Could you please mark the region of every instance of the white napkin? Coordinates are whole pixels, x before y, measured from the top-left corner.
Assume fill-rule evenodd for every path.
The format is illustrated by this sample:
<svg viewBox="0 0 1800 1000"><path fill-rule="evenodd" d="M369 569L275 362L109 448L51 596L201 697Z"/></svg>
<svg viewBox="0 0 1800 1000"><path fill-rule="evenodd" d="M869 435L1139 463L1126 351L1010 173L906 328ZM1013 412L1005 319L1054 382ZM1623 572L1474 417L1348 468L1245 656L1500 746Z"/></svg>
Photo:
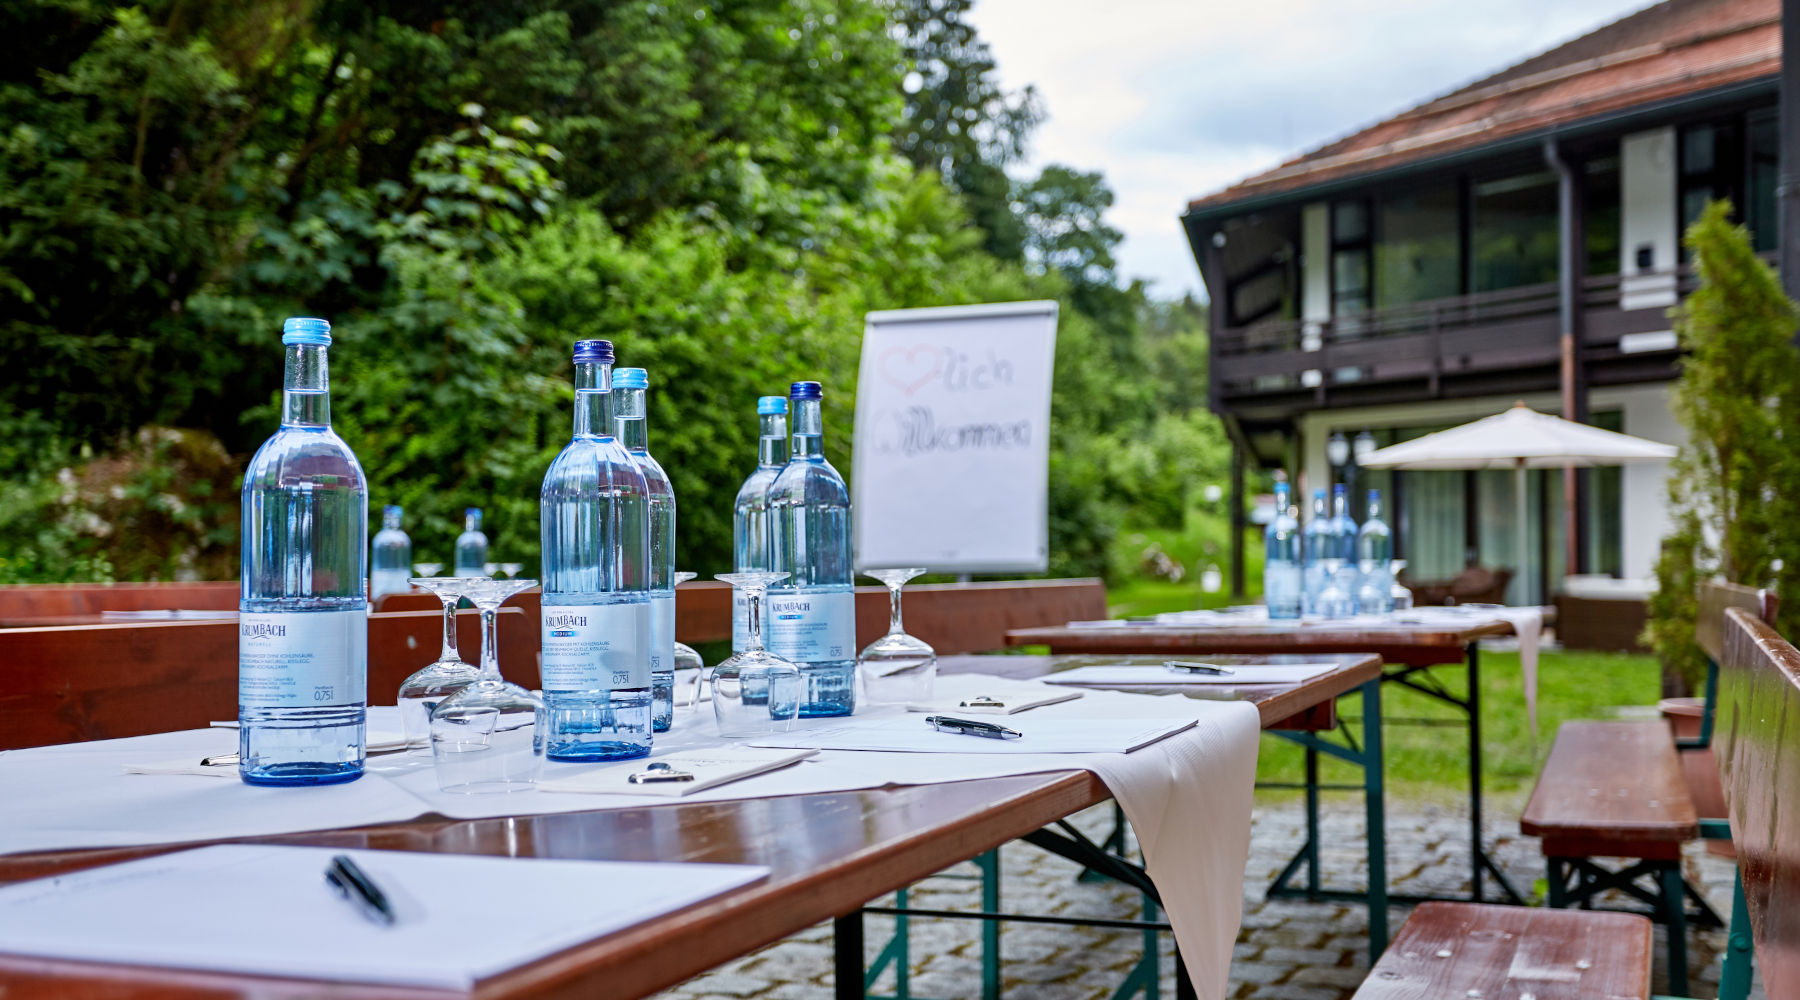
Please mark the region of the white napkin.
<svg viewBox="0 0 1800 1000"><path fill-rule="evenodd" d="M705 750L686 750L607 766L564 777L539 782L537 787L540 791L679 797L788 766L816 755L815 750L776 750L737 746ZM637 784L629 781L630 775L648 770L650 764L663 763L678 771L694 774L692 781Z"/></svg>
<svg viewBox="0 0 1800 1000"><path fill-rule="evenodd" d="M228 763L203 765L201 756L190 756L185 758L169 759L144 762L127 762L123 766L126 773L148 775L201 775L236 779L239 775L238 761L234 758ZM366 735L366 752L385 752L403 750L407 745L404 734L370 730ZM237 722L211 722L213 728L237 728Z"/></svg>
<svg viewBox="0 0 1800 1000"><path fill-rule="evenodd" d="M1538 690L1537 680L1538 654L1543 625L1542 609L1535 607L1505 607L1494 610L1493 614L1511 623L1518 640L1523 687L1531 737L1535 744L1538 733L1537 700Z"/></svg>
<svg viewBox="0 0 1800 1000"><path fill-rule="evenodd" d="M1248 849L1260 723L1256 709L1246 702L1217 703L1193 728L1131 755L1094 755L1080 762L1104 781L1136 832L1148 874L1156 884L1197 994L1206 1000L1221 1000L1228 995L1229 967L1242 916L1240 891Z"/></svg>

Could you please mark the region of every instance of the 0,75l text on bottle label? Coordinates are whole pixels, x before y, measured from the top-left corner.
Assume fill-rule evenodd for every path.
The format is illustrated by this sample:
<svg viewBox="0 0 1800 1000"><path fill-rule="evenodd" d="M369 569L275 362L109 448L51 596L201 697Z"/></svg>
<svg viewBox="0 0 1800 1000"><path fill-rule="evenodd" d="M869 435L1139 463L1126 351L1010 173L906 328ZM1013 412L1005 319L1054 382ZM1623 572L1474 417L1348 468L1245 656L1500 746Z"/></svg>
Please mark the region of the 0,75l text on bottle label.
<svg viewBox="0 0 1800 1000"><path fill-rule="evenodd" d="M542 609L542 679L545 692L600 692L649 688L650 680L648 648L651 631L651 606L647 601L596 605L544 605Z"/></svg>
<svg viewBox="0 0 1800 1000"><path fill-rule="evenodd" d="M826 662L854 659L854 595L850 592L822 593L812 592L770 594L764 601L764 627L767 649L793 662Z"/></svg>
<svg viewBox="0 0 1800 1000"><path fill-rule="evenodd" d="M367 611L241 613L239 617L239 705L248 708L301 708L363 704L367 697Z"/></svg>

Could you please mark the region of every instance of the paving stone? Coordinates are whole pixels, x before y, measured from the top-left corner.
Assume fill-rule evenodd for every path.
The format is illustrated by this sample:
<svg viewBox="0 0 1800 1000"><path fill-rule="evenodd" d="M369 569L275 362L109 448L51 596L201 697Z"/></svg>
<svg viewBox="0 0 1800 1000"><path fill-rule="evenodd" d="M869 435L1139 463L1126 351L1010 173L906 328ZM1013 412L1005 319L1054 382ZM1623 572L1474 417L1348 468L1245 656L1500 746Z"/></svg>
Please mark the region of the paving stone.
<svg viewBox="0 0 1800 1000"><path fill-rule="evenodd" d="M1263 889L1304 841L1304 814L1297 801L1258 804L1244 883L1244 914L1227 995L1235 1000L1349 1000L1368 965L1365 907L1291 899L1263 901ZM1003 924L1002 972L1007 1000L1107 1000L1142 955L1140 931L1072 926ZM832 1000L832 926L825 922L663 993L655 1000ZM1438 804L1389 802L1389 871L1397 889L1466 895L1469 875L1467 815ZM1119 884L1076 882L1077 865L1017 842L1001 850L1003 910L1132 919L1141 915L1141 894ZM912 994L954 1000L979 996L981 921L914 919L910 922ZM1333 807L1322 810L1322 870L1326 887L1353 888L1366 884L1360 805ZM1535 839L1517 836L1518 802L1488 802L1487 841L1497 863L1519 889L1528 892L1545 870ZM1731 860L1709 856L1694 843L1684 857L1687 874L1721 912L1729 912L1734 870ZM979 882L933 877L915 887L913 905L973 910L980 902ZM1695 986L1717 982L1723 931L1696 931L1690 935L1689 960ZM1090 837L1101 838L1111 829L1112 808L1086 810L1073 820ZM870 959L886 946L894 918L870 916L865 922ZM1159 935L1162 995L1173 996L1172 937ZM1653 984L1657 992L1668 992L1661 927L1656 930ZM1397 933L1408 911L1399 906L1390 910L1390 928ZM895 978L890 970L875 989L891 996ZM979 869L964 863L950 873L973 876Z"/></svg>

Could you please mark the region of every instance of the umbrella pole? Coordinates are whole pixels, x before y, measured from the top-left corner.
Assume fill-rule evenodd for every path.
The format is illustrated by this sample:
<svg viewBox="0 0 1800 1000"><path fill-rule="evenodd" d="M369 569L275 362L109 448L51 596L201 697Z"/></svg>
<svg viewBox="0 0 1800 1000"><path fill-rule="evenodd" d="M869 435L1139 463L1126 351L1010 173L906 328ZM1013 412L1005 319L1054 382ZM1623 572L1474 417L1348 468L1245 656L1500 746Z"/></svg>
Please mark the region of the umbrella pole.
<svg viewBox="0 0 1800 1000"><path fill-rule="evenodd" d="M1517 565L1516 574L1520 582L1522 594L1529 594L1530 581L1526 575L1529 549L1528 528L1527 474L1525 460L1522 458L1515 460L1516 545L1517 555Z"/></svg>

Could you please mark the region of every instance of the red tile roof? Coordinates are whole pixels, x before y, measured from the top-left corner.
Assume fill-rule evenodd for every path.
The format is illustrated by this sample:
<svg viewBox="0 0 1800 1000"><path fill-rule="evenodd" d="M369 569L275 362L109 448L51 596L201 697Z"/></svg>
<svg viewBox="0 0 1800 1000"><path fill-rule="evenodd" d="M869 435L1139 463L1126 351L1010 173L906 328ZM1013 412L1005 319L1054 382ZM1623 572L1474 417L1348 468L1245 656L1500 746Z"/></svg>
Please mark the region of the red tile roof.
<svg viewBox="0 0 1800 1000"><path fill-rule="evenodd" d="M1780 66L1780 0L1666 0L1446 95L1437 98L1191 203L1192 208L1212 207L1395 166L1595 116L1777 74Z"/></svg>

